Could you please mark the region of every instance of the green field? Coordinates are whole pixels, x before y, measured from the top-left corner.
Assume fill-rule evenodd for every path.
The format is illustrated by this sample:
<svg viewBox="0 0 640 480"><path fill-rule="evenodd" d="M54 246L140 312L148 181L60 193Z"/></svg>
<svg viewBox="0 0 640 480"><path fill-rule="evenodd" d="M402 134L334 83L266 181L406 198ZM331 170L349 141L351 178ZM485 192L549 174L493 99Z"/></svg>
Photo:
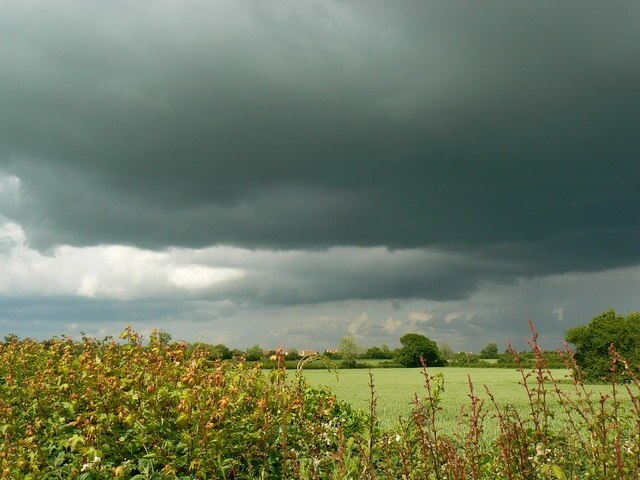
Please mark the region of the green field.
<svg viewBox="0 0 640 480"><path fill-rule="evenodd" d="M524 388L518 383L522 381L520 373L513 369L481 368L463 368L448 367L428 369L430 375L443 374L445 379L442 407L440 418L444 431L450 433L456 430L461 407L469 402L468 375L474 383L476 395L486 400L485 406L490 413L487 419L487 434L497 430L496 421L489 417L494 410L488 399L484 386L488 387L498 402L502 405L509 404L526 414L528 410L527 394ZM397 425L400 416L406 416L411 412L416 393L424 395L424 379L421 369L376 369L372 370L378 402L378 414L381 426L390 427ZM322 385L330 387L339 399L344 400L358 408L368 409L370 395L369 384L369 371L364 369L340 370L337 376L325 370L308 370L303 373L312 385ZM568 370L551 370L555 380L567 380ZM603 385L587 387L597 392L609 391L610 387ZM549 384L549 399L552 406L557 404L555 394ZM571 384L563 384L562 389L568 391L573 388Z"/></svg>

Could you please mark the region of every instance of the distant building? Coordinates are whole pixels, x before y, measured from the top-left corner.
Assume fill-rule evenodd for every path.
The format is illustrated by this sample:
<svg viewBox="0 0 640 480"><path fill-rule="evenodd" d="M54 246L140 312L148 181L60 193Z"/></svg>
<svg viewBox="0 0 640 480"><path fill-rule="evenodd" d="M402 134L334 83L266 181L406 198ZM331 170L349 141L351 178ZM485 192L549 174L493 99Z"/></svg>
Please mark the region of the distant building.
<svg viewBox="0 0 640 480"><path fill-rule="evenodd" d="M302 356L318 355L318 350L304 349L303 350L299 350L299 355Z"/></svg>

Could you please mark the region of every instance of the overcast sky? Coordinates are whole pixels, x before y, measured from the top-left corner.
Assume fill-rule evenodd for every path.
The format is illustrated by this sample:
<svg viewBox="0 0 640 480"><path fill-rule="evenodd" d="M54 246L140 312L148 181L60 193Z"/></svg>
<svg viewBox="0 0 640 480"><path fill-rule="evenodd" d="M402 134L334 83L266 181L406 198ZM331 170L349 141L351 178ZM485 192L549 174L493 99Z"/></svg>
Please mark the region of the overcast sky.
<svg viewBox="0 0 640 480"><path fill-rule="evenodd" d="M115 335L129 323L141 331L162 327L176 338L222 342L241 348L251 345L324 348L350 333L363 345L396 344L403 333L417 332L461 350L478 350L489 342L523 341L531 317L550 348L559 344L565 330L611 307L622 313L640 309L640 8L638 1L389 1L365 0L176 1L6 0L0 6L0 333L45 338L54 335Z"/></svg>

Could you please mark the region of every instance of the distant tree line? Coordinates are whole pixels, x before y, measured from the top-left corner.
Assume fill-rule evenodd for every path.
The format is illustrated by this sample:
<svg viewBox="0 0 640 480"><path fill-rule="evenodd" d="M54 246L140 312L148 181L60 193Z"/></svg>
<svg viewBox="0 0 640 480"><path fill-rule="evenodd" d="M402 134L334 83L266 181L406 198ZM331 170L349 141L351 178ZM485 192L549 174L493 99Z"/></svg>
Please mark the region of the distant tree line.
<svg viewBox="0 0 640 480"><path fill-rule="evenodd" d="M400 338L400 347L392 349L387 345L363 347L358 344L353 336L347 336L342 339L338 348L333 351L320 352L317 354L331 361L341 368L400 367L420 367L423 361L427 367L453 366L458 367L495 367L514 368L518 366L511 352L507 351L500 354L496 343L490 343L477 354L465 352L454 352L446 342L438 343L421 334L409 333ZM201 343L189 344L189 349L202 348L209 350L210 360L242 360L252 362L272 363L277 350L265 350L257 344L243 350L231 349L223 344L212 345ZM563 360L557 352L544 352L550 368L564 368ZM285 360L293 367L303 357L296 348L286 351ZM524 367L533 366L535 355L531 352L520 352L520 360ZM307 368L325 368L324 364L312 364L307 364ZM379 360L375 364L364 360Z"/></svg>
<svg viewBox="0 0 640 480"><path fill-rule="evenodd" d="M360 363L361 360L380 360L388 366L396 366L417 367L421 365L421 357L428 366L445 366L447 361L435 342L423 335L411 333L400 338L401 347L392 349L386 344L378 346L363 347L357 344L353 336L347 336L342 339L338 348L334 351L318 352L330 361L335 361L339 367L344 368L370 367L372 365ZM212 345L198 342L189 345L189 349L204 348L210 352L209 356L210 360L228 360L232 359L259 362L269 362L277 352L273 350L265 350L256 344L244 350L231 349L223 344ZM296 362L302 358L298 350L292 349L286 352L285 359L290 362Z"/></svg>
<svg viewBox="0 0 640 480"><path fill-rule="evenodd" d="M640 377L640 312L633 312L626 315L619 315L611 308L597 316L588 324L573 327L566 332L566 341L574 345L574 349L563 353L554 351L543 352L542 356L548 368L564 368L567 364L565 354L573 355L579 370L577 374L584 380L600 382L613 380L624 381L634 376ZM454 352L447 342L437 343L422 334L408 333L399 338L401 347L392 349L387 345L360 347L353 336L344 337L335 351L320 352L320 355L342 368L369 368L373 364L363 360L377 360L375 367L419 367L423 363L429 367L451 366L458 367L476 367L531 368L535 366L535 353L530 351L515 352L508 349L500 354L496 343L489 343L477 354L466 352ZM209 350L209 360L239 360L269 364L276 354L276 350L264 350L257 344L243 350L230 348L223 344L208 344L199 342L188 345L188 352L197 348ZM303 357L298 350L292 349L286 352L285 360L293 366ZM161 330L158 334L159 341L167 344L172 341L171 335ZM19 340L15 334L4 336L4 343L11 343ZM308 368L326 368L326 364L309 363Z"/></svg>

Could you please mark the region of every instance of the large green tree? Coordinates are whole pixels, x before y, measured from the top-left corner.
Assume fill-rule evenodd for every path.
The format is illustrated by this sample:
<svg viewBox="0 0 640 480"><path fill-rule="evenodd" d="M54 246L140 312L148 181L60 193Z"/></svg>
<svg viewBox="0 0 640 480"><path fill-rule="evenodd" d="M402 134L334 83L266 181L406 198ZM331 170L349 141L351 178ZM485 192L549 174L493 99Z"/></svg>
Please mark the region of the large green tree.
<svg viewBox="0 0 640 480"><path fill-rule="evenodd" d="M575 359L587 379L594 380L603 380L609 377L612 365L609 348L612 343L616 351L636 368L640 365L640 312L634 312L625 316L617 315L614 310L610 309L597 316L588 324L575 327L566 331L566 340L575 345Z"/></svg>
<svg viewBox="0 0 640 480"><path fill-rule="evenodd" d="M431 367L446 366L446 361L443 357L437 345L434 341L423 335L414 333L409 333L400 338L401 347L396 358L397 362L407 367L417 367L421 366L421 356L427 366Z"/></svg>

